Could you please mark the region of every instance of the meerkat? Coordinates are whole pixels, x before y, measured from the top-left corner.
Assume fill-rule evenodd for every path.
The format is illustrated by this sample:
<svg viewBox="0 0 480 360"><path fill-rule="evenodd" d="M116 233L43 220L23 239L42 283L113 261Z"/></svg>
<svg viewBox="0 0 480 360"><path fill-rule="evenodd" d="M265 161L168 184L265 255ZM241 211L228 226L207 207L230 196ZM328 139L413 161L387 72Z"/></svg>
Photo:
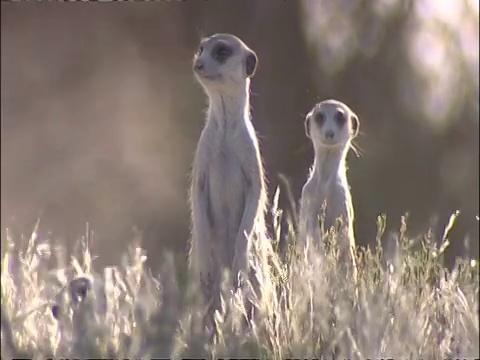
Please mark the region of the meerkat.
<svg viewBox="0 0 480 360"><path fill-rule="evenodd" d="M193 163L190 196L192 227L189 255L189 266L204 284L208 283L218 290L223 269L228 269L231 273L234 281L239 278L245 278L251 271L252 235L265 231L265 215L267 200L264 172L257 136L251 120L249 95L250 87L250 79L254 76L258 61L256 53L237 37L230 34L216 34L202 40L194 57L193 70L196 78L203 88L209 100L206 122L199 139Z"/></svg>
<svg viewBox="0 0 480 360"><path fill-rule="evenodd" d="M353 138L357 136L360 124L357 115L345 104L336 100L326 100L317 104L307 115L304 123L306 135L312 142L315 156L309 177L302 189L299 218L300 224L298 242L303 249L308 248L309 241L322 242L322 235L319 224L320 216L324 215L324 229L326 230L336 227L339 235L337 240L341 256L349 255L356 270L354 254L355 240L353 227L354 217L354 209L346 172L346 158Z"/></svg>

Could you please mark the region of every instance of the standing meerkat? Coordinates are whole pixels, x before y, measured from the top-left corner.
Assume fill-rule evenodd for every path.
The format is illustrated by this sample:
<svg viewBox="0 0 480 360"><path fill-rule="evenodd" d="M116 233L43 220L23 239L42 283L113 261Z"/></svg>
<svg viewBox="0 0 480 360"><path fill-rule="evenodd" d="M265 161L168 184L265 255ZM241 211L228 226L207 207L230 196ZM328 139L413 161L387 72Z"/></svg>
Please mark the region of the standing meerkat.
<svg viewBox="0 0 480 360"><path fill-rule="evenodd" d="M252 251L251 236L265 231L265 214L267 198L265 189L264 172L257 137L251 120L249 95L250 81L257 69L257 54L236 36L229 34L216 34L202 40L194 57L193 70L196 78L202 86L209 99L206 123L199 139L193 163L190 197L192 220L192 235L190 249L189 264L194 274L199 276L202 283L208 282L210 290L218 292L223 269L230 270L235 281L241 273L244 279L251 270Z"/></svg>
<svg viewBox="0 0 480 360"><path fill-rule="evenodd" d="M346 173L346 158L353 138L357 136L360 124L357 116L348 106L338 100L326 100L315 105L305 119L305 128L306 134L311 140L314 148L315 158L309 177L302 190L300 205L299 245L304 248L308 246L310 241L322 243L322 236L319 225L320 216L324 215L324 229L330 229L333 225L338 231L338 244L341 258L348 254L355 265L354 251L355 247L355 242L353 226L354 218L354 210ZM340 219L340 228L337 228L337 220Z"/></svg>

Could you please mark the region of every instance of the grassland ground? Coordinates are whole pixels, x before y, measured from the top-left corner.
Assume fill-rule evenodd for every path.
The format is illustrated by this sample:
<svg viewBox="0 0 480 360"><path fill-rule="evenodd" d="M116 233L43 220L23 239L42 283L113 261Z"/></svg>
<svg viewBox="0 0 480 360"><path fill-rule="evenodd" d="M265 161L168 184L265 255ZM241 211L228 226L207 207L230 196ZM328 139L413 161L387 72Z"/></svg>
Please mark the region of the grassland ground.
<svg viewBox="0 0 480 360"><path fill-rule="evenodd" d="M245 357L279 359L290 357L321 358L354 358L435 359L479 357L479 259L459 259L453 269L446 269L441 259L449 244L448 231L454 223L449 224L443 236L437 236L430 231L419 239L407 239L405 221L394 241L396 250L385 252L380 245L386 219L379 217L377 247L358 250L359 276L357 283L339 275L334 234L326 254L318 252L309 263L291 249L283 260L276 256L273 260L280 271L276 271L271 284L271 297L260 302L261 316L249 327L241 326L243 309L242 292L233 293L226 285L223 292L223 309L216 316L218 335L214 343L206 341L206 334L201 324L205 307L200 296L198 285L188 280L181 257L169 253L163 257L161 273L154 275L145 266L146 252L135 242L129 246L119 266L96 270L88 244L88 236L83 239L77 256L67 259L63 248L37 236L35 230L23 249L6 231L3 235L1 286L1 322L2 358L95 357L135 358L166 357Z"/></svg>

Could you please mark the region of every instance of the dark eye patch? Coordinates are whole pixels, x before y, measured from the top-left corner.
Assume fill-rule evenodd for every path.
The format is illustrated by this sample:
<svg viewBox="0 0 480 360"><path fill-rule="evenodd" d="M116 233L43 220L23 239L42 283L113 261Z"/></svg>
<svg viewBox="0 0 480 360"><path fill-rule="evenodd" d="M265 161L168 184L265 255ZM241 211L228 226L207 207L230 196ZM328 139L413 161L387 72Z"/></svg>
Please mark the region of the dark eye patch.
<svg viewBox="0 0 480 360"><path fill-rule="evenodd" d="M203 45L200 45L198 48L197 52L197 56L200 56L203 52Z"/></svg>
<svg viewBox="0 0 480 360"><path fill-rule="evenodd" d="M321 127L324 124L325 120L325 114L323 112L319 112L315 114L314 118L316 123L320 125Z"/></svg>
<svg viewBox="0 0 480 360"><path fill-rule="evenodd" d="M226 61L233 53L233 49L225 44L221 43L217 43L212 50L212 57L220 63L222 63Z"/></svg>
<svg viewBox="0 0 480 360"><path fill-rule="evenodd" d="M344 113L340 111L337 110L335 114L335 120L338 126L340 127L344 125L346 121L346 118Z"/></svg>

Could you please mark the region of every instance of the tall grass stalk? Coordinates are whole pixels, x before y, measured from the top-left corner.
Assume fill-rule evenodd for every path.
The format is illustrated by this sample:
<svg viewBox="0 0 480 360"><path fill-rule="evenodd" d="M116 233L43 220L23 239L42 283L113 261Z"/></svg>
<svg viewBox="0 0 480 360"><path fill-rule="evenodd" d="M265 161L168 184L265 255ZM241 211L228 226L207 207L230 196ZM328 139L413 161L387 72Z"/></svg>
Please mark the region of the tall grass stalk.
<svg viewBox="0 0 480 360"><path fill-rule="evenodd" d="M136 241L128 248L119 266L96 270L86 237L81 243L81 254L64 263L64 250L47 240L38 239L36 228L24 249L20 249L7 230L2 244L1 303L2 358L89 357L141 358L158 357L246 357L280 359L290 357L412 358L439 359L464 357L479 358L479 263L474 260L459 260L451 272L443 266L442 257L450 242L448 234L458 216L454 213L437 247L434 234L429 230L422 239L409 239L406 235L406 217L397 236L391 237L387 252L380 246L385 226L386 217L379 217L377 247L358 250L359 278L356 284L349 278L341 277L334 246L325 253L316 252L308 263L290 248L285 256L272 255L272 281L268 283L270 296L257 303L261 314L250 327L241 326L244 314L242 293L233 293L227 286L227 273L223 293L223 310L215 315L219 334L214 343L209 343L201 322L205 311L197 284L189 282L177 272L182 266L171 253L164 257L161 273L155 276L145 267L146 254ZM277 235L280 212L275 208ZM289 229L289 238L295 237Z"/></svg>

